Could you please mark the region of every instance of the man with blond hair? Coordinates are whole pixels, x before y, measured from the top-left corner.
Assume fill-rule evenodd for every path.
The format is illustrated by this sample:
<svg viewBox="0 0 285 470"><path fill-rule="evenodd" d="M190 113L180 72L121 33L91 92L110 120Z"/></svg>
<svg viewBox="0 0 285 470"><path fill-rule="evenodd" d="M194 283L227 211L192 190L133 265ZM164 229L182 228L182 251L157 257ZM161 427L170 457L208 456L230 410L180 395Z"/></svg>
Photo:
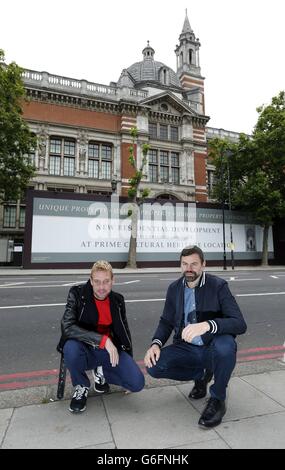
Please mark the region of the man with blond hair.
<svg viewBox="0 0 285 470"><path fill-rule="evenodd" d="M57 349L64 354L65 362L71 376L72 383L75 389L70 405L69 410L74 413L79 413L85 411L90 382L85 370L96 370L99 366L103 372L102 376L108 383L118 385L129 391L138 392L144 387L144 376L132 357L132 348L131 337L127 321L124 296L111 290L114 282L112 266L106 261L102 260L96 262L91 269L90 278L86 284L74 286L70 289L64 314L61 323L62 335ZM95 390L97 390L96 380L98 373L98 368L95 374Z"/></svg>

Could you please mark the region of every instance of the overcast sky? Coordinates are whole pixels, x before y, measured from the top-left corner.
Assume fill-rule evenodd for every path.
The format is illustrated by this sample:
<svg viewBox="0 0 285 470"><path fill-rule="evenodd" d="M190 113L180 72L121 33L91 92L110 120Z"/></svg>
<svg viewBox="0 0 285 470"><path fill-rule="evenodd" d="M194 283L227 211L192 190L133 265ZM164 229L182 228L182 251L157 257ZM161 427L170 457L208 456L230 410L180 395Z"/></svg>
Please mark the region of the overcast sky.
<svg viewBox="0 0 285 470"><path fill-rule="evenodd" d="M51 73L108 85L112 81L117 81L123 69L142 59L142 51L148 40L155 51L155 60L162 62L176 71L176 58L174 50L183 26L186 7L191 26L201 43L200 54L201 73L205 78L205 92L206 114L210 116L209 126L240 132L251 133L258 117L256 107L263 104L270 104L271 98L285 88L285 0L177 0L173 1L159 0L146 0L142 2L127 0L2 0L1 5L0 48L4 49L7 62L15 61L24 68Z"/></svg>

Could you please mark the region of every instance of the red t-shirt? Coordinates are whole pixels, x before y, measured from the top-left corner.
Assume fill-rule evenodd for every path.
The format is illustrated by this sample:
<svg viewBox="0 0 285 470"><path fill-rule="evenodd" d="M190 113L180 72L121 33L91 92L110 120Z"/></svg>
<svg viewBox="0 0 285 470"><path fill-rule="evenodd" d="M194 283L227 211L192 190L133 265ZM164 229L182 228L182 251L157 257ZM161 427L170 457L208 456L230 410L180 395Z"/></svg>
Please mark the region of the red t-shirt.
<svg viewBox="0 0 285 470"><path fill-rule="evenodd" d="M105 346L105 344L107 339L110 335L110 327L112 323L112 319L110 307L110 301L109 297L103 300L99 300L94 297L94 302L96 305L99 314L98 321L97 329L98 333L102 334L103 336L99 346L102 350Z"/></svg>

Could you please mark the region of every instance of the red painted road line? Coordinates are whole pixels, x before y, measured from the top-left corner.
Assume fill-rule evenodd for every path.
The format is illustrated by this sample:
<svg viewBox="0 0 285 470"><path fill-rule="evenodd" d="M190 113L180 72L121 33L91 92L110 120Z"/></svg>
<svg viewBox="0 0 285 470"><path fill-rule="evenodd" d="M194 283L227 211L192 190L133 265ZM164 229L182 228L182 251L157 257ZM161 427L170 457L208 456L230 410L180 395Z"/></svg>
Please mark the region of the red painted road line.
<svg viewBox="0 0 285 470"><path fill-rule="evenodd" d="M36 371L20 373L0 375L0 381L15 379L20 378L18 379L24 378L22 379L26 378L28 379L31 377L41 377L53 375L58 375L59 370L58 372L57 368L52 370L48 370Z"/></svg>
<svg viewBox="0 0 285 470"><path fill-rule="evenodd" d="M282 345L278 346L275 346L259 348L253 348L241 350L237 352L238 356L240 354L245 354L253 352L271 351L275 351L279 350L281 351L285 351L285 347Z"/></svg>
<svg viewBox="0 0 285 470"><path fill-rule="evenodd" d="M275 358L279 358L283 357L283 354L277 353L273 354L258 355L252 356L246 356L237 359L237 362L245 362L261 360L271 359Z"/></svg>
<svg viewBox="0 0 285 470"><path fill-rule="evenodd" d="M0 375L0 382L7 380L21 378L40 377L56 375L58 374L58 369L54 369L50 370L45 370L28 372L9 374ZM285 347L282 345L275 346L259 348L253 348L241 350L237 351L237 356L250 353L266 351L280 351L280 353L285 352ZM144 360L138 360L137 363L140 366L144 365ZM258 357L263 357L261 356L255 356Z"/></svg>
<svg viewBox="0 0 285 470"><path fill-rule="evenodd" d="M19 382L12 382L0 384L0 390L11 390L27 388L45 385L56 385L58 381L57 382L57 378L53 378L46 380L39 380ZM280 355L280 353L274 353L270 354L250 356L245 356L236 360L238 363L245 362L270 359L276 358L280 358L284 355ZM142 366L141 368L143 373L146 375L146 371ZM46 372L54 372L55 370L51 371ZM66 379L70 382L69 378ZM41 374L45 371L41 371ZM54 374L49 374L52 375Z"/></svg>
<svg viewBox="0 0 285 470"><path fill-rule="evenodd" d="M59 370L57 369L53 369L51 370L45 370L28 372L20 373L8 374L0 375L0 382L2 382L6 380L19 379L28 379L31 377L39 377L54 376L58 376ZM144 365L144 361L137 361L137 363L140 367Z"/></svg>
<svg viewBox="0 0 285 470"><path fill-rule="evenodd" d="M51 379L43 380L38 380L23 382L12 382L0 384L0 390L10 390L27 388L45 385L55 385L59 382L57 378L49 378ZM66 383L70 383L71 381L69 375L68 375L66 379Z"/></svg>
<svg viewBox="0 0 285 470"><path fill-rule="evenodd" d="M34 386L44 385L55 384L57 383L58 369L53 369L51 370L46 370L0 375L0 382L9 381L15 379L24 379L23 381L9 382L0 384L0 390L4 390L20 388L26 388ZM246 362L278 358L283 358L283 351L285 351L285 347L282 345L275 345L275 346L259 348L251 348L238 351L237 356L237 363ZM55 379L30 381L29 379L35 377L48 377L53 375ZM143 359L136 362L145 374L144 362ZM256 352L266 352L266 354L248 355L244 355L249 353L253 353ZM277 351L274 353L268 355L267 351Z"/></svg>
<svg viewBox="0 0 285 470"><path fill-rule="evenodd" d="M38 381L18 382L12 382L8 383L0 384L0 390L9 390L14 389L29 388L34 386L47 385L52 385L57 383L57 379L51 379L43 381Z"/></svg>
<svg viewBox="0 0 285 470"><path fill-rule="evenodd" d="M30 381L16 382L12 382L0 384L0 390L10 390L21 389L39 386L48 385L56 385L58 381L56 377L46 380L38 380ZM238 358L237 361L238 363L247 362L277 358L284 357L279 353L274 353L270 354L261 355L245 356L241 357L243 358ZM146 375L146 371L144 367L140 367L145 376ZM41 374L43 376L42 372L45 372L41 370ZM46 371L49 372L55 372L53 371ZM54 375L53 373L49 375ZM69 379L66 380L69 381Z"/></svg>

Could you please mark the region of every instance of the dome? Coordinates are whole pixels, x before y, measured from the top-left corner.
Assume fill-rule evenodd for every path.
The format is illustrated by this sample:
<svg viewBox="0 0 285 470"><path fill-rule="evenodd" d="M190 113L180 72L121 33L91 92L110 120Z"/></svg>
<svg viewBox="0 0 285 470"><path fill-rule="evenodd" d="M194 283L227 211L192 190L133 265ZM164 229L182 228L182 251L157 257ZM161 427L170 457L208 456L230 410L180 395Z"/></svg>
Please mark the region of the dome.
<svg viewBox="0 0 285 470"><path fill-rule="evenodd" d="M146 46L143 51L144 60L140 62L136 62L126 69L128 75L135 85L142 82L154 82L170 87L181 88L181 85L177 75L171 68L161 62L155 61L154 58L154 49L150 47L148 42L147 48ZM120 85L120 81L119 79L118 85Z"/></svg>

